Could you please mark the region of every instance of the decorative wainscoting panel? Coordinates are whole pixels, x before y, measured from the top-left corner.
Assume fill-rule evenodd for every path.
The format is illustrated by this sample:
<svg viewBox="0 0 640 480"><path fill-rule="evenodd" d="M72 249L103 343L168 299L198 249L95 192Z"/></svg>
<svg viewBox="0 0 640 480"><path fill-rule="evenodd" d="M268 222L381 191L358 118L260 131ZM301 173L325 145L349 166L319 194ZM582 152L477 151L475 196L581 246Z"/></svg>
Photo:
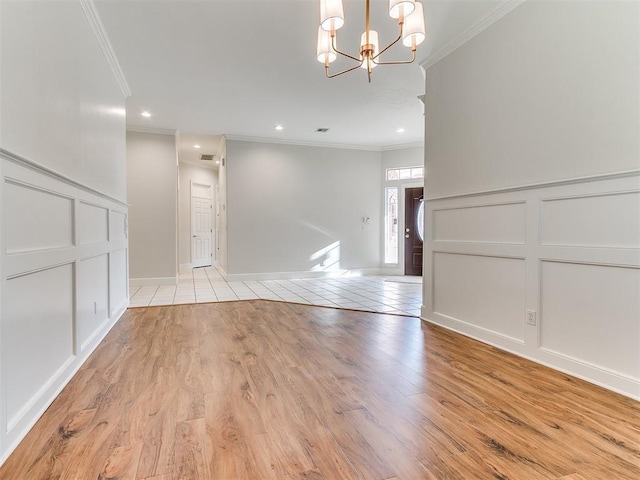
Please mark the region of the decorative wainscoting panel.
<svg viewBox="0 0 640 480"><path fill-rule="evenodd" d="M127 239L126 228L127 208L125 204L5 151L0 151L1 244L0 281L0 464L7 457L122 314L128 305Z"/></svg>
<svg viewBox="0 0 640 480"><path fill-rule="evenodd" d="M129 300L128 285L128 251L125 247L121 249L112 251L109 256L109 295L110 317L116 316L122 305L128 305Z"/></svg>
<svg viewBox="0 0 640 480"><path fill-rule="evenodd" d="M520 342L524 341L524 328L522 320L525 302L525 267L523 259L433 252L433 277L439 280L433 283L433 308L435 313L465 322Z"/></svg>
<svg viewBox="0 0 640 480"><path fill-rule="evenodd" d="M80 201L78 215L78 241L79 245L87 245L96 243L109 241L109 209L102 206L89 204L85 202Z"/></svg>
<svg viewBox="0 0 640 480"><path fill-rule="evenodd" d="M126 211L110 210L109 215L109 239L112 241L125 241L127 237L127 215Z"/></svg>
<svg viewBox="0 0 640 480"><path fill-rule="evenodd" d="M640 172L635 171L518 188L426 200L426 225L430 225L425 246L424 302L422 318L640 400Z"/></svg>
<svg viewBox="0 0 640 480"><path fill-rule="evenodd" d="M73 246L73 227L74 203L73 198L33 186L7 180L3 197L6 241L5 252L9 254L67 247Z"/></svg>
<svg viewBox="0 0 640 480"><path fill-rule="evenodd" d="M640 248L640 192L622 192L574 197L547 199L542 200L541 209L540 245L600 247L607 248Z"/></svg>
<svg viewBox="0 0 640 480"><path fill-rule="evenodd" d="M526 240L526 206L524 202L451 208L434 209L431 224L434 241L446 241L525 244ZM486 228L490 224L493 228Z"/></svg>
<svg viewBox="0 0 640 480"><path fill-rule="evenodd" d="M630 378L640 378L640 280L640 269L614 266L543 261L541 265L541 282L540 347L550 352L600 367Z"/></svg>
<svg viewBox="0 0 640 480"><path fill-rule="evenodd" d="M80 351L84 351L90 344L94 337L109 319L109 261L107 253L96 257L79 261L77 265L77 334Z"/></svg>
<svg viewBox="0 0 640 480"><path fill-rule="evenodd" d="M2 329L3 342L2 347L2 360L6 367L5 385L6 397L7 430L11 431L28 413L29 409L36 404L48 386L57 380L74 355L73 320L73 264L67 264L11 278L6 281Z"/></svg>

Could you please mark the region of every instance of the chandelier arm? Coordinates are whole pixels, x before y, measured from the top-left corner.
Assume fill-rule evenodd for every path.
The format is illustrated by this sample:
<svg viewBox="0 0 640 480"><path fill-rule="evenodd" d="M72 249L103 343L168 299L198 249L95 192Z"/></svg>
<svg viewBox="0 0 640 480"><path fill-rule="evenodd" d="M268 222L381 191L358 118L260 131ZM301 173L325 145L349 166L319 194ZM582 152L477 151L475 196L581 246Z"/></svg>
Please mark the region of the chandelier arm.
<svg viewBox="0 0 640 480"><path fill-rule="evenodd" d="M333 78L343 74L347 73L356 69L360 67L363 63L363 61L358 60L359 64L355 66L334 74L329 74L329 66L325 64L325 73L327 78Z"/></svg>
<svg viewBox="0 0 640 480"><path fill-rule="evenodd" d="M391 43L383 49L376 55L371 59L377 64L381 64L375 61L378 57L398 42L402 37L402 29L401 32L397 38Z"/></svg>
<svg viewBox="0 0 640 480"><path fill-rule="evenodd" d="M412 63L415 61L416 55L416 49L412 49L412 58L409 60L394 61L380 62L373 60L376 65L388 65L407 64Z"/></svg>
<svg viewBox="0 0 640 480"><path fill-rule="evenodd" d="M347 57L356 61L356 62L360 62L360 66L362 64L363 60L363 59L355 57L351 55L341 51L336 48L335 43L335 39L336 35L332 32L333 34L331 35L332 43L332 49L337 53L343 56Z"/></svg>

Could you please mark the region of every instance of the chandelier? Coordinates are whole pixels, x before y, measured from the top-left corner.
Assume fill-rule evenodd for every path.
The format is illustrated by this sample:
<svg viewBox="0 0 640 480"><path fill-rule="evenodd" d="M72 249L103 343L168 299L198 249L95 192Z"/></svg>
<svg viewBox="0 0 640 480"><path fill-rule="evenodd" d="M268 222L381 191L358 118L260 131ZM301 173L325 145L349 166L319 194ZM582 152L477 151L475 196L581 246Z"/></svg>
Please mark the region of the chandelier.
<svg viewBox="0 0 640 480"><path fill-rule="evenodd" d="M354 70L360 67L367 70L368 78L370 83L372 69L378 65L391 65L412 63L416 56L416 48L425 38L424 14L422 4L415 0L389 0L389 14L391 18L398 19L399 31L398 37L380 51L377 31L370 29L370 0L366 0L365 15L365 31L361 36L359 56L355 56L341 51L337 48L336 31L344 25L343 0L320 0L321 22L318 28L317 59L324 64L326 77L332 78ZM381 61L380 56L401 40L403 45L411 49L411 59L395 61ZM346 57L357 63L353 66L337 73L329 74L330 63L337 59L338 55Z"/></svg>

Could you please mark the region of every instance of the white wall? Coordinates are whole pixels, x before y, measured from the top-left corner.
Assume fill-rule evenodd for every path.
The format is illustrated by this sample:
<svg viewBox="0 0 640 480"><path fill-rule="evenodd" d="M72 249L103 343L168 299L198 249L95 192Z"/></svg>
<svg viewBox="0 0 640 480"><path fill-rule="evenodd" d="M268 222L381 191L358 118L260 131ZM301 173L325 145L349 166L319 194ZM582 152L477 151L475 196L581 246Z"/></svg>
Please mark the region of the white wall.
<svg viewBox="0 0 640 480"><path fill-rule="evenodd" d="M126 223L127 217L125 142L124 94L92 30L90 5L74 2L0 2L0 199L0 369L0 460L1 464L121 315L128 304Z"/></svg>
<svg viewBox="0 0 640 480"><path fill-rule="evenodd" d="M381 184L380 180L381 152L237 141L227 139L226 185L228 206L228 274L251 276L278 273L284 275L319 275L328 270L379 269L380 249ZM361 219L366 216L371 218L369 225L364 226Z"/></svg>
<svg viewBox="0 0 640 480"><path fill-rule="evenodd" d="M215 215L216 209L215 200L215 194L217 187L217 171L199 166L181 162L179 165L179 262L181 270L184 268L190 268L191 264L191 183L195 183L207 185L211 185L212 189L212 199L214 203L212 211L212 225L215 225ZM215 261L216 250L215 247L215 227L212 236L212 244L213 260Z"/></svg>
<svg viewBox="0 0 640 480"><path fill-rule="evenodd" d="M175 284L177 280L178 265L177 260L177 197L178 167L175 135L168 135L127 131L126 136L129 212L130 280L133 285L154 284Z"/></svg>
<svg viewBox="0 0 640 480"><path fill-rule="evenodd" d="M639 56L638 20L640 4L636 2L549 2L527 1L428 70L426 104L427 236L423 318L640 399L640 243ZM535 314L535 325L525 323L528 310Z"/></svg>
<svg viewBox="0 0 640 480"><path fill-rule="evenodd" d="M420 166L424 164L424 146L412 146L405 148L397 148L390 150L383 150L381 153L381 173L383 182L386 178L386 169L393 168L416 166Z"/></svg>
<svg viewBox="0 0 640 480"><path fill-rule="evenodd" d="M429 176L435 180L429 186L429 196L435 197L627 170L637 168L640 156L639 130L640 77L639 72L640 40L638 32L638 2L594 1L543 1L529 0L427 71L426 86L426 154Z"/></svg>
<svg viewBox="0 0 640 480"><path fill-rule="evenodd" d="M0 54L2 59L2 97L0 142L3 148L23 157L36 160L63 175L119 199L126 200L126 164L113 160L125 157L124 129L124 105L122 94L114 97L113 92L119 90L113 74L92 33L91 27L77 1L57 2L2 2L2 41ZM56 29L57 24L65 27Z"/></svg>

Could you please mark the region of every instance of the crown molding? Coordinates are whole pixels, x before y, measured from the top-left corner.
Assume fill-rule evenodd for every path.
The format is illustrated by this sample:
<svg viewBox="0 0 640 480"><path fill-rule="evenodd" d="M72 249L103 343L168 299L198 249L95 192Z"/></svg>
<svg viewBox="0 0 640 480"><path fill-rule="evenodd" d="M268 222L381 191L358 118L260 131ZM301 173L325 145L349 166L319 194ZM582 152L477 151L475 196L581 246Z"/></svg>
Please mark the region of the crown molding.
<svg viewBox="0 0 640 480"><path fill-rule="evenodd" d="M414 143L403 144L391 145L382 147L380 151L390 151L407 149L411 148L424 147L424 142L412 142Z"/></svg>
<svg viewBox="0 0 640 480"><path fill-rule="evenodd" d="M176 130L159 128L148 127L132 125L126 125L126 131L130 132L143 133L157 134L162 135L168 135L175 136L177 132Z"/></svg>
<svg viewBox="0 0 640 480"><path fill-rule="evenodd" d="M117 59L116 55L110 42L106 31L101 21L93 0L78 0L102 51L110 67L124 97L126 98L131 96L131 91L127 83L126 79Z"/></svg>
<svg viewBox="0 0 640 480"><path fill-rule="evenodd" d="M224 135L226 140L251 142L260 143L281 144L286 145L301 146L318 147L344 149L374 151L381 151L381 147L347 144L322 143L318 142L302 141L286 139L259 137L237 135Z"/></svg>
<svg viewBox="0 0 640 480"><path fill-rule="evenodd" d="M420 65L425 71L463 45L490 26L513 10L527 0L506 0L461 34L438 51L426 58Z"/></svg>
<svg viewBox="0 0 640 480"><path fill-rule="evenodd" d="M278 139L262 137L257 137L237 135L224 135L225 140L275 144L301 146L329 148L354 150L371 151L378 152L392 150L397 150L416 147L425 145L422 142L418 142L403 144L384 146L374 146L347 144L325 143L314 142L285 139Z"/></svg>

